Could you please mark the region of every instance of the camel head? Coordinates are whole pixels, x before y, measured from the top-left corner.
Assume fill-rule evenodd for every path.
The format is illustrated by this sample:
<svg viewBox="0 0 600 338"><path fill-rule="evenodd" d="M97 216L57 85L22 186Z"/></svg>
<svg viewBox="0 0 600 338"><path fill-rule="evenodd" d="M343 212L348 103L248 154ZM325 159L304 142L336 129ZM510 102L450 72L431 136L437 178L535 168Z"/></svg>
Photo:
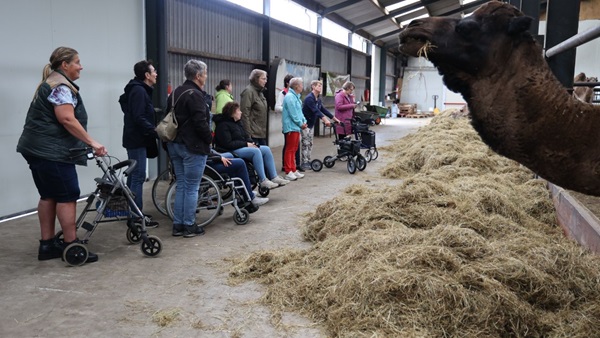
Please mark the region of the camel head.
<svg viewBox="0 0 600 338"><path fill-rule="evenodd" d="M528 32L532 19L525 16L513 6L497 1L492 1L479 7L471 16L463 18L436 17L414 20L400 33L400 52L413 57L424 56L436 66L443 77L444 82L449 89L461 93L467 98L470 84L478 78L491 76L501 68L506 66L506 61L510 57L515 45L523 41L533 42L533 36Z"/></svg>

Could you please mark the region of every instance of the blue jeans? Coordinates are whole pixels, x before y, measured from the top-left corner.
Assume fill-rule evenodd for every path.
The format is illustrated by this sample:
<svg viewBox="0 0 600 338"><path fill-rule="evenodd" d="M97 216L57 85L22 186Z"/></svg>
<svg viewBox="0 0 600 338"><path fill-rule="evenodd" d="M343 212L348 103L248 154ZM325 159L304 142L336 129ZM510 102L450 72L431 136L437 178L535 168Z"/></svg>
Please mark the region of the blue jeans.
<svg viewBox="0 0 600 338"><path fill-rule="evenodd" d="M134 195L134 199L135 203L141 212L143 209L143 185L146 179L146 162L147 157L146 148L139 148L127 149L128 159L132 159L137 162L136 166L127 178L127 185ZM137 215L141 217L143 215Z"/></svg>
<svg viewBox="0 0 600 338"><path fill-rule="evenodd" d="M185 144L169 142L167 146L175 173L177 186L173 211L173 225L179 225L190 226L195 224L198 201L198 192L201 180L207 160L207 155L196 154L189 152Z"/></svg>
<svg viewBox="0 0 600 338"><path fill-rule="evenodd" d="M261 182L268 178L273 180L277 175L274 160L271 150L268 146L260 146L260 148L248 147L239 148L233 151L235 155L245 159L251 160L256 171L259 177L259 181ZM265 173L265 169L267 171L268 177L267 177Z"/></svg>
<svg viewBox="0 0 600 338"><path fill-rule="evenodd" d="M228 167L224 166L222 162L218 161L209 165L214 169L221 174L226 174L232 178L236 177L242 179L242 180L251 200L254 198L254 194L252 190L251 185L248 174L248 170L244 160L239 158L232 158L232 155L228 153L224 153L220 156L230 159L231 163ZM242 190L238 192L245 198L246 196Z"/></svg>

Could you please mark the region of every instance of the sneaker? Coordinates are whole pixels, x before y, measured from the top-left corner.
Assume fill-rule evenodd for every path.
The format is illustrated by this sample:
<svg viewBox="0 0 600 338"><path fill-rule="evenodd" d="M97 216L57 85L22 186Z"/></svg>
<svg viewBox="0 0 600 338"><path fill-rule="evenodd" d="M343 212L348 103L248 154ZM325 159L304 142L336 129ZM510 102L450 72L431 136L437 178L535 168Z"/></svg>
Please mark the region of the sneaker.
<svg viewBox="0 0 600 338"><path fill-rule="evenodd" d="M260 207L255 205L251 202L247 202L245 206L242 207L250 213L250 214L255 212L258 211L259 208Z"/></svg>
<svg viewBox="0 0 600 338"><path fill-rule="evenodd" d="M144 215L146 228L157 228L159 224L157 221L153 221L151 215ZM142 221L140 217L136 218L134 222L137 224L141 225L142 223Z"/></svg>
<svg viewBox="0 0 600 338"><path fill-rule="evenodd" d="M269 200L269 199L265 197L265 198L257 196L256 196L251 200L252 204L256 207L266 204Z"/></svg>
<svg viewBox="0 0 600 338"><path fill-rule="evenodd" d="M281 186L283 186L289 183L290 183L290 181L285 179L280 176L277 176L271 180L274 183L276 183L280 185Z"/></svg>
<svg viewBox="0 0 600 338"><path fill-rule="evenodd" d="M204 235L205 233L204 227L195 224L190 226L185 226L183 232L183 237L186 238L190 238L192 237Z"/></svg>
<svg viewBox="0 0 600 338"><path fill-rule="evenodd" d="M312 170L311 164L309 163L303 163L300 167L301 169L308 170Z"/></svg>
<svg viewBox="0 0 600 338"><path fill-rule="evenodd" d="M266 187L270 189L278 188L279 184L273 182L267 179L266 179L260 183L261 188L262 187Z"/></svg>
<svg viewBox="0 0 600 338"><path fill-rule="evenodd" d="M172 235L173 236L177 237L179 236L183 236L184 234L184 226L180 224L173 224Z"/></svg>
<svg viewBox="0 0 600 338"><path fill-rule="evenodd" d="M289 172L289 174L288 172L284 178L285 179L289 181L294 181L298 178L297 177L294 172Z"/></svg>
<svg viewBox="0 0 600 338"><path fill-rule="evenodd" d="M297 178L301 179L304 178L305 175L301 173L298 171L297 170L294 174Z"/></svg>
<svg viewBox="0 0 600 338"><path fill-rule="evenodd" d="M63 247L59 240L54 238L47 240L39 240L40 244L38 252L38 260L42 261L44 260L48 260L62 257Z"/></svg>

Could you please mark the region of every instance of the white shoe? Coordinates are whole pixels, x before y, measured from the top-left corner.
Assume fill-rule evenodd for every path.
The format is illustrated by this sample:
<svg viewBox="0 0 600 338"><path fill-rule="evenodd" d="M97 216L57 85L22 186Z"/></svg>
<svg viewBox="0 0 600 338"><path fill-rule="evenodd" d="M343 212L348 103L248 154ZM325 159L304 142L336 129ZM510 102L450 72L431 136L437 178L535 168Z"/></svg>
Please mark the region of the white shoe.
<svg viewBox="0 0 600 338"><path fill-rule="evenodd" d="M294 174L297 178L302 179L300 178L304 178L305 175L299 172L299 171L295 171L297 172L294 172Z"/></svg>
<svg viewBox="0 0 600 338"><path fill-rule="evenodd" d="M270 180L274 183L280 184L278 185L283 186L289 183L290 183L290 181L285 179L280 176L276 176L276 177Z"/></svg>
<svg viewBox="0 0 600 338"><path fill-rule="evenodd" d="M278 187L280 185L278 184L273 182L267 179L266 179L260 183L261 188L262 187L265 187L269 189L273 189Z"/></svg>
<svg viewBox="0 0 600 338"><path fill-rule="evenodd" d="M256 196L252 199L251 203L256 207L266 204L269 200L268 198L258 197L260 196Z"/></svg>
<svg viewBox="0 0 600 338"><path fill-rule="evenodd" d="M294 172L290 172L283 178L289 181L294 181L298 178L297 177Z"/></svg>

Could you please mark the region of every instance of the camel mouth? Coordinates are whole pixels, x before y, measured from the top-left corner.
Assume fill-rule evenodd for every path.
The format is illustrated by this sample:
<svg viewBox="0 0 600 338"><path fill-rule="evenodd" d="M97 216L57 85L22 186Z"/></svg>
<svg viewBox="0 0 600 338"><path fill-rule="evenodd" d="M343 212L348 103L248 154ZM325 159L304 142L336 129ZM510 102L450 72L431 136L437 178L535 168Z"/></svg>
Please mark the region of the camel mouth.
<svg viewBox="0 0 600 338"><path fill-rule="evenodd" d="M405 31L400 36L400 46L399 48L400 52L409 56L418 57L425 55L426 56L428 51L430 51L433 45L427 35L421 34L411 34Z"/></svg>

